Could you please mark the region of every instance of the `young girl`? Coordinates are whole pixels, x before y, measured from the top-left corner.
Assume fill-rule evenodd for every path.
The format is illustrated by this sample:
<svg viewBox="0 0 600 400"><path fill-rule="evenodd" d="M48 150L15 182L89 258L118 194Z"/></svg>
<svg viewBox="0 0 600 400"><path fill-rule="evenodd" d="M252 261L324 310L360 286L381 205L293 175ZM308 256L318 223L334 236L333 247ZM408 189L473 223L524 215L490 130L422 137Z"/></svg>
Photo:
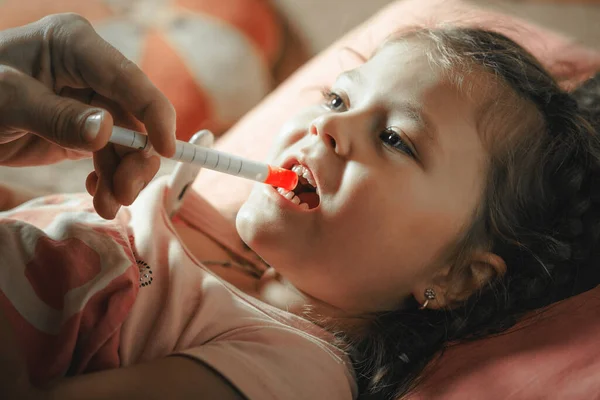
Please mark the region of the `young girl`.
<svg viewBox="0 0 600 400"><path fill-rule="evenodd" d="M26 356L28 375L36 385L23 378L19 355L2 359L13 393L34 398L151 398L346 399L373 392L390 399L410 391L427 363L448 344L508 329L523 313L596 286L593 249L600 233L595 172L600 166L596 105L576 104L577 95L564 92L527 52L500 34L473 28L418 29L391 38L361 67L343 74L324 93L324 101L288 122L274 148L270 163L297 171L301 184L292 193L258 184L236 217L236 230L196 193L187 193L181 210L171 219L169 184L162 178L143 191L141 199L109 222L96 216L87 197L60 196L35 200L2 215L2 277L2 307Z"/></svg>

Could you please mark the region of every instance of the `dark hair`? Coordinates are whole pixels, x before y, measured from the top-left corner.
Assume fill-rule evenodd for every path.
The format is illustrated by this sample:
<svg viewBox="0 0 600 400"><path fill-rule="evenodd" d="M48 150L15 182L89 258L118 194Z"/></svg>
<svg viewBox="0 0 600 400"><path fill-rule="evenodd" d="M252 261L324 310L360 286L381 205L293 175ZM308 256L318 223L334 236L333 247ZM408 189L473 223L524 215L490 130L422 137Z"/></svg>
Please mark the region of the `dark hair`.
<svg viewBox="0 0 600 400"><path fill-rule="evenodd" d="M366 398L396 398L406 393L417 383L425 366L449 344L478 338L505 330L528 312L592 288L600 282L599 272L594 262L599 257L595 248L600 232L600 207L594 204L600 200L600 143L597 133L599 122L600 77L596 76L573 93L566 93L532 55L502 34L472 28L447 28L443 29L420 29L401 36L400 40L419 38L429 42L431 61L447 69L457 85L465 85L467 73L483 71L480 75L496 93L480 110L479 129L489 145L491 158L481 206L474 215L472 224L456 245L451 258L453 272L463 271L473 250L482 248L503 258L507 267L505 274L494 279L464 302L450 308L438 310L419 310L415 299L409 299L401 310L376 314L369 328L357 338L348 339L348 351L354 363L361 394Z"/></svg>

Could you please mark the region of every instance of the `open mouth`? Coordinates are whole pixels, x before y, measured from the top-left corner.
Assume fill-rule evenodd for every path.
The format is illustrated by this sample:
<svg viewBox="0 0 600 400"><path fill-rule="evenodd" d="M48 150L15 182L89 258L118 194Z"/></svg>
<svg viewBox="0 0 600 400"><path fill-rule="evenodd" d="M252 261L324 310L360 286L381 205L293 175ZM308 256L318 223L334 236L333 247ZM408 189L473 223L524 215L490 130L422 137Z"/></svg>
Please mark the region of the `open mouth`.
<svg viewBox="0 0 600 400"><path fill-rule="evenodd" d="M296 173L299 179L296 188L290 191L280 188L277 189L280 194L287 199L301 208L307 210L313 209L319 206L320 202L320 198L315 180L311 172L307 167L296 162L290 169Z"/></svg>

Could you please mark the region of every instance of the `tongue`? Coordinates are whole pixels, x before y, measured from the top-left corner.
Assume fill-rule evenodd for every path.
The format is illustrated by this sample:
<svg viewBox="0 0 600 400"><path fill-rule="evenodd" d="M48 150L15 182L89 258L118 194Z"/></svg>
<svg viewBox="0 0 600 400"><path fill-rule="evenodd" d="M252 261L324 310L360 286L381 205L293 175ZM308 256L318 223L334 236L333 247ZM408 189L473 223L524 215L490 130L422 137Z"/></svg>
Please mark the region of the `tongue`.
<svg viewBox="0 0 600 400"><path fill-rule="evenodd" d="M319 196L314 192L304 192L299 194L298 195L299 199L304 203L307 203L310 209L314 208L318 206L320 201Z"/></svg>

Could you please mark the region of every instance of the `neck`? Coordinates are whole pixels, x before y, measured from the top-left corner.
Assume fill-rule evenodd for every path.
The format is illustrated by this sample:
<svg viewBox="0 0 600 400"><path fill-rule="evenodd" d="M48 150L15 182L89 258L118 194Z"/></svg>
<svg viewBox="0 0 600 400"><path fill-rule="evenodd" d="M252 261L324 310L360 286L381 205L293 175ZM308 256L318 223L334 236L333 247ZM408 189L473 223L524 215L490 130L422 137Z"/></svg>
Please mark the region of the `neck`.
<svg viewBox="0 0 600 400"><path fill-rule="evenodd" d="M368 326L370 319L365 316L361 316L351 315L347 312L311 296L295 287L281 275L276 272L274 268L269 268L262 276L257 286L258 297L261 301L283 310L300 316L309 320L317 325L327 329L332 327L348 334L361 332Z"/></svg>
<svg viewBox="0 0 600 400"><path fill-rule="evenodd" d="M274 268L269 268L261 277L257 285L257 293L260 300L273 306L295 314L302 315L308 305L307 298L291 284L276 272Z"/></svg>
<svg viewBox="0 0 600 400"><path fill-rule="evenodd" d="M254 268L256 273L251 273L252 266L246 264L225 247L211 237L182 221L173 223L181 240L196 258L219 276L247 294L275 307L302 317L326 329L325 322L331 322L342 331L347 332L355 331L366 325L365 318L358 318L350 316L347 312L311 296L297 288L272 268L264 270Z"/></svg>

